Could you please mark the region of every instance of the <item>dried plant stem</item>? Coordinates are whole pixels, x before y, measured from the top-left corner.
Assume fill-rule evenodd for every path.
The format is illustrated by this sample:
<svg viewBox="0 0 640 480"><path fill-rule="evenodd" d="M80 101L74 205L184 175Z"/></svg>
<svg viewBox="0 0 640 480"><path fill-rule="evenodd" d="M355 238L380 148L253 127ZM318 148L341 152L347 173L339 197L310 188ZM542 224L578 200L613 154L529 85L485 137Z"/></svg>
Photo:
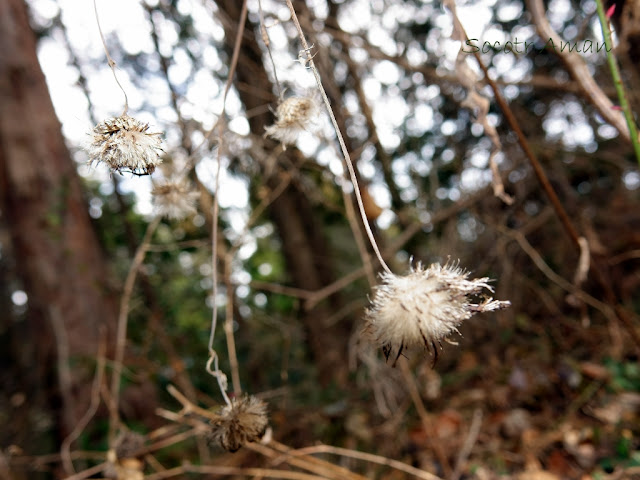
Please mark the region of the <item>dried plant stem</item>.
<svg viewBox="0 0 640 480"><path fill-rule="evenodd" d="M237 357L234 335L233 336L234 294L234 286L231 281L232 265L234 256L237 251L242 245L245 237L251 227L263 212L275 199L279 197L290 183L291 179L291 175L285 175L285 177L279 185L265 198L261 202L254 210L252 215L245 226L234 245L227 253L224 258L225 274L224 278L227 295L226 313L225 317L224 330L227 343L227 349L229 358L232 382L235 394L239 396L242 392L239 371L239 363Z"/></svg>
<svg viewBox="0 0 640 480"><path fill-rule="evenodd" d="M314 63L311 48L308 43L299 21L291 0L285 0L290 11L292 19L296 28L306 56L306 62L311 69L314 75L318 89L325 105L338 139L340 146L349 174L351 182L353 185L357 202L365 229L372 247L383 269L389 273L392 273L382 256L370 226L367 219L362 199L354 166L352 162L347 148L329 100L324 88L317 68Z"/></svg>
<svg viewBox="0 0 640 480"><path fill-rule="evenodd" d="M491 77L479 54L474 52L475 57L485 76L486 80L494 93L495 98L506 119L509 126L514 132L523 151L531 164L538 179L545 193L550 200L556 214L575 247L580 249L581 245L580 237L553 188L541 165L530 146L512 111L502 95L496 83ZM604 291L606 299L615 313L614 317L621 322L633 340L638 350L640 350L640 336L636 331L632 321L626 310L619 305L611 284L598 264L594 262L591 267L594 276ZM464 41L468 39L463 27L457 16L453 0L445 0L445 5L451 10L455 27L460 29L463 38L458 39ZM531 5L541 8L542 2L538 0L529 0ZM628 135L628 131L624 128L619 132L623 135Z"/></svg>
<svg viewBox="0 0 640 480"><path fill-rule="evenodd" d="M107 463L105 462L100 464L99 464L78 473L65 478L65 480L83 480L103 471L107 467Z"/></svg>
<svg viewBox="0 0 640 480"><path fill-rule="evenodd" d="M226 338L230 364L233 388L236 395L242 392L239 373L239 366L233 333L233 311L234 287L231 281L232 263L235 254L242 244L244 238L248 232L251 226L259 217L264 209L278 197L286 188L290 184L291 177L287 174L283 180L274 191L257 206L235 244L234 247L229 250L224 259L225 269L225 282L227 294L227 300L225 321L224 328ZM216 187L216 191L214 195L214 213L218 204L216 200L218 187ZM213 219L213 223L217 224L217 212ZM215 178L219 178L219 174Z"/></svg>
<svg viewBox="0 0 640 480"><path fill-rule="evenodd" d="M426 432L434 432L434 426L429 417L417 387L413 374L410 369L407 361L403 358L398 363L408 388L413 403L423 424L423 427ZM443 469L445 478L449 478L453 472L448 459L444 451L437 441L429 440L429 444L434 452Z"/></svg>
<svg viewBox="0 0 640 480"><path fill-rule="evenodd" d="M401 462L381 456L358 451L354 450L326 445L317 445L310 447L302 448L288 452L289 456L306 455L310 455L320 453L329 453L365 461L371 463L388 466L395 469L424 480L443 480L439 477Z"/></svg>
<svg viewBox="0 0 640 480"><path fill-rule="evenodd" d="M594 79L587 64L579 54L565 50L561 51L554 49L555 53L559 56L574 79L580 87L581 93L585 95L607 122L614 126L625 140L631 140L622 115L613 109L613 104ZM527 8L532 16L532 20L538 31L540 39L551 39L554 44L560 44L562 39L551 26L545 15L545 3L541 0L527 0Z"/></svg>
<svg viewBox="0 0 640 480"><path fill-rule="evenodd" d="M466 462L479 435L483 417L482 410L476 409L473 414L472 421L465 441L458 455L454 471L450 479L451 480L459 480Z"/></svg>
<svg viewBox="0 0 640 480"><path fill-rule="evenodd" d="M304 306L307 310L311 309L321 301L367 274L364 266L349 273L332 283L316 291L311 291L294 288L266 282L253 281L249 284L253 288L264 290L306 300ZM491 189L485 188L477 193L447 208L434 213L430 223L436 225L454 216L463 210L477 203L489 195ZM388 258L400 249L425 226L419 222L414 222L396 239L390 247L386 249L383 255Z"/></svg>
<svg viewBox="0 0 640 480"><path fill-rule="evenodd" d="M372 262L363 237L351 198L347 193L344 188L341 188L344 202L346 215L358 248L369 283L371 287L376 285L375 273L374 272Z"/></svg>
<svg viewBox="0 0 640 480"><path fill-rule="evenodd" d="M489 72L480 55L474 51L474 56L494 94L497 103L504 115L508 125L515 133L519 144L532 166L537 177L547 196L551 202L557 215L574 245L579 247L579 236L563 206L553 188L542 166L530 146L522 130L511 109L501 93L499 88L489 74ZM447 0L444 5L451 10L455 28L459 30L462 37L457 39L462 41L469 40L464 28L457 16L454 0Z"/></svg>
<svg viewBox="0 0 640 480"><path fill-rule="evenodd" d="M221 394L228 406L232 404L226 392L227 388L226 376L220 371L218 357L217 353L213 347L217 325L217 307L218 285L218 225L219 203L218 195L219 191L222 156L220 152L222 148L222 142L220 141L218 148L217 164L215 178L215 187L213 204L212 225L212 317L208 347L209 357L206 363L206 371L216 378Z"/></svg>
<svg viewBox="0 0 640 480"><path fill-rule="evenodd" d="M108 64L112 71L115 80L117 84L121 90L124 96L125 102L124 110L122 115L126 115L128 111L128 100L126 92L120 82L117 76L116 71L116 63L111 57L107 47L105 38L103 34L99 18L96 0L93 1L95 16L100 36L104 49L108 62Z"/></svg>
<svg viewBox="0 0 640 480"><path fill-rule="evenodd" d="M602 0L596 0L597 11L605 41L605 45L609 47L605 49L608 63L617 93L620 106L624 114L637 162L640 166L640 142L638 138L638 133L634 117L632 113L621 77L620 72L615 55L613 52L613 45L610 25L606 16Z"/></svg>
<svg viewBox="0 0 640 480"><path fill-rule="evenodd" d="M309 299L314 298L314 292L310 291L268 282L253 280L249 284L252 288L266 291L278 294L286 295L291 297L303 299ZM361 269L357 271L359 272L358 279L361 275L365 271Z"/></svg>
<svg viewBox="0 0 640 480"><path fill-rule="evenodd" d="M605 303L595 298L576 286L572 283L559 275L549 267L542 257L536 250L527 240L524 234L518 231L509 229L502 227L498 227L501 231L517 242L521 248L531 259L541 272L557 285L566 291L572 294L581 301L600 311L603 315L611 321L615 321L615 313L613 308Z"/></svg>
<svg viewBox="0 0 640 480"><path fill-rule="evenodd" d="M208 425L201 424L198 428L193 428L176 434L164 439L158 441L144 448L142 452L135 452L139 454L144 454L148 452L152 452L171 446L173 446L192 437L196 436L196 439Z"/></svg>
<svg viewBox="0 0 640 480"><path fill-rule="evenodd" d="M186 464L185 465L146 476L145 480L158 480L176 477L183 477L187 473L207 475L240 475L244 477L285 479L296 480L327 480L323 477L304 473L290 471L258 468L247 468L224 466L213 466L209 465L203 466Z"/></svg>
<svg viewBox="0 0 640 480"><path fill-rule="evenodd" d="M225 286L227 297L224 329L227 345L233 390L235 395L238 396L242 393L239 371L239 361L238 363L234 334L233 335L234 312L234 298L235 290L231 281L232 265L233 257L229 254L225 256L224 277Z"/></svg>
<svg viewBox="0 0 640 480"><path fill-rule="evenodd" d="M302 456L288 455L295 450L272 439L267 446L256 443L247 444L246 447L259 453L271 459L272 464L277 465L281 463L286 463L294 467L303 469L315 474L321 475L324 479L333 480L366 480L365 477L340 466L324 460L310 456Z"/></svg>
<svg viewBox="0 0 640 480"><path fill-rule="evenodd" d="M198 406L192 402L176 388L172 385L167 385L167 391L183 406L183 410L182 414L190 413L192 412L197 414L205 418L212 420L218 420L220 416L208 410L202 408Z"/></svg>
<svg viewBox="0 0 640 480"><path fill-rule="evenodd" d="M71 445L80 435L89 422L95 414L100 404L100 391L103 380L106 360L106 336L102 330L98 349L96 371L91 391L90 405L84 416L80 419L71 433L61 442L60 452L62 463L67 474L72 475L75 471L73 464L71 454Z"/></svg>
<svg viewBox="0 0 640 480"><path fill-rule="evenodd" d="M266 47L273 69L274 78L278 92L278 97L281 101L283 97L283 92L279 81L278 79L276 66L274 61L270 42L265 22L264 14L262 6L262 0L258 0L259 13L260 23L260 29L262 40Z"/></svg>
<svg viewBox="0 0 640 480"><path fill-rule="evenodd" d="M71 425L75 419L71 418L76 408L76 402L72 392L73 381L69 361L69 345L68 334L60 308L55 305L51 305L49 309L51 325L55 339L56 351L57 380L63 403L63 422L67 425Z"/></svg>
<svg viewBox="0 0 640 480"><path fill-rule="evenodd" d="M215 177L215 188L213 197L212 240L212 304L212 317L210 335L208 345L209 357L206 363L206 371L216 378L222 395L228 406L232 404L226 392L226 376L220 371L218 363L218 356L213 347L217 322L217 305L216 305L218 290L218 227L220 175L221 169L223 144L222 140L227 97L232 83L239 56L247 15L247 0L244 0L241 13L228 77L225 86L222 109L218 122L206 136L207 140L217 126L218 140L217 163Z"/></svg>
<svg viewBox="0 0 640 480"><path fill-rule="evenodd" d="M229 67L229 73L225 85L223 96L223 101L222 110L219 119L205 135L204 142L210 141L213 134L217 129L219 133L219 137L222 130L220 124L225 115L226 107L226 100L231 87L233 83L233 79L237 65L239 57L243 34L244 34L247 15L248 11L247 0L243 0L242 9L240 15L240 19L234 42L234 47L231 60Z"/></svg>
<svg viewBox="0 0 640 480"><path fill-rule="evenodd" d="M118 409L119 395L124 354L126 342L129 307L137 273L143 261L151 240L152 236L160 222L161 218L157 215L148 225L143 239L136 252L127 276L125 282L120 304L120 308L117 327L115 355L110 394L112 399L111 416L109 428L109 446L113 443L119 423L119 414Z"/></svg>

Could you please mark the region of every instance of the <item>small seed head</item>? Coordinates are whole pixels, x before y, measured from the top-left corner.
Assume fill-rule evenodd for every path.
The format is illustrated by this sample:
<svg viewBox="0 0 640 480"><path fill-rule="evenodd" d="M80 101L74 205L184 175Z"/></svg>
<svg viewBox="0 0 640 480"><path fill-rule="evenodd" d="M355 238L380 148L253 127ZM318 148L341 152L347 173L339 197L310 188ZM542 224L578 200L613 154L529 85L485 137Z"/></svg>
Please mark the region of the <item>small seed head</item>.
<svg viewBox="0 0 640 480"><path fill-rule="evenodd" d="M184 179L167 180L155 186L152 191L152 198L157 214L171 219L180 220L196 213L195 203L200 194L196 191L192 190L188 182Z"/></svg>
<svg viewBox="0 0 640 480"><path fill-rule="evenodd" d="M92 134L92 141L88 151L90 158L90 163L97 162L106 163L112 170L120 172L129 172L139 175L147 175L153 173L162 160L159 155L163 152L162 147L161 133L148 133L149 126L123 113L121 116L104 120L94 127Z"/></svg>
<svg viewBox="0 0 640 480"><path fill-rule="evenodd" d="M318 109L316 101L311 97L290 97L281 102L278 106L275 113L276 121L275 125L267 126L265 134L279 141L284 145L293 145L302 131L306 130L313 123L314 117L317 113Z"/></svg>
<svg viewBox="0 0 640 480"><path fill-rule="evenodd" d="M476 313L506 308L511 304L507 301L499 301L487 298L480 303L473 303L468 296L480 294L483 290L493 291L488 278L468 279L469 273L455 265L448 264L444 265L434 264L425 269L418 263L415 268L411 267L408 275L400 276L385 272L381 275L382 283L375 288L373 299L365 317L365 331L381 346L387 359L393 355L397 359L405 348L421 345L428 350L433 349L436 360L438 353L436 345L452 333L458 332L457 327Z"/></svg>
<svg viewBox="0 0 640 480"><path fill-rule="evenodd" d="M217 443L226 450L232 452L236 451L248 442L254 442L260 440L264 434L268 425L267 408L266 403L252 396L248 396L240 398L235 398L231 400L231 404L224 407L220 413L220 418L214 422L208 436L209 443Z"/></svg>

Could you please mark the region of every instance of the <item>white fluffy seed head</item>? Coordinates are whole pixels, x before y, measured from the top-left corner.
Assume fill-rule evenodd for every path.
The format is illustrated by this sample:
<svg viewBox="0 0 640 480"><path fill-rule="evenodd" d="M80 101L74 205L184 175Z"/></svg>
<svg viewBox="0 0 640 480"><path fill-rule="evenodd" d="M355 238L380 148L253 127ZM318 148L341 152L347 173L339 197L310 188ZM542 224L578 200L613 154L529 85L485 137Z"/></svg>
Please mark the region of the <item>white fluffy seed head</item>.
<svg viewBox="0 0 640 480"><path fill-rule="evenodd" d="M193 191L188 182L184 179L167 180L154 186L151 193L154 206L158 215L166 217L170 219L180 220L196 213L195 203L200 194L196 191Z"/></svg>
<svg viewBox="0 0 640 480"><path fill-rule="evenodd" d="M418 263L415 268L411 267L407 275L399 276L386 272L381 275L382 283L376 287L370 308L366 311L365 322L365 330L377 344L381 345L387 358L399 356L404 349L422 345L428 350L433 349L437 359L436 344L454 332L458 332L457 327L476 313L506 308L511 304L507 301L499 301L487 298L480 303L473 303L468 295L478 295L484 290L493 291L488 278L468 279L469 273L455 265L448 264L444 265L434 264L425 269Z"/></svg>
<svg viewBox="0 0 640 480"><path fill-rule="evenodd" d="M318 111L317 101L311 97L298 97L294 96L282 101L278 106L275 113L276 119L276 124L265 127L265 134L280 142L284 145L293 145L296 141L302 131L306 130L311 126Z"/></svg>
<svg viewBox="0 0 640 480"><path fill-rule="evenodd" d="M163 152L162 147L161 133L148 133L149 125L141 122L130 116L124 114L118 117L107 119L95 126L92 132L92 141L89 148L90 163L97 162L106 163L112 170L120 172L129 172L139 175L147 175L153 173L155 169L162 161L159 155Z"/></svg>
<svg viewBox="0 0 640 480"><path fill-rule="evenodd" d="M217 443L227 451L234 452L247 443L259 441L265 433L268 424L267 409L267 404L254 396L246 396L239 398L233 398L230 405L225 406L220 413L220 418L214 422L208 436L209 442Z"/></svg>

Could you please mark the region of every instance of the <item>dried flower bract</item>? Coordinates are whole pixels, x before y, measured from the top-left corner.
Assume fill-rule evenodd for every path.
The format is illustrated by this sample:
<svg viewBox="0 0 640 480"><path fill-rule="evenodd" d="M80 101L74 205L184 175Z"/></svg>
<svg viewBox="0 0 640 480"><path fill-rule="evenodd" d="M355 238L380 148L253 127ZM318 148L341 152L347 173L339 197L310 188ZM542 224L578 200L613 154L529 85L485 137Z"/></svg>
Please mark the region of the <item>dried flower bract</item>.
<svg viewBox="0 0 640 480"><path fill-rule="evenodd" d="M144 436L136 432L125 430L116 437L114 444L116 457L119 459L126 458L133 458L144 447L146 440Z"/></svg>
<svg viewBox="0 0 640 480"><path fill-rule="evenodd" d="M480 294L483 290L493 291L488 278L468 279L469 273L455 265L448 264L444 265L434 264L425 269L418 263L416 267L412 267L407 275L399 276L386 272L381 275L382 284L376 287L372 301L365 318L366 323L365 330L381 346L387 359L393 355L395 363L405 348L421 345L428 350L433 349L435 362L439 354L436 345L453 332L458 332L457 327L476 313L496 310L508 307L510 302L487 298L480 303L472 303L468 296Z"/></svg>
<svg viewBox="0 0 640 480"><path fill-rule="evenodd" d="M192 190L188 182L184 179L168 180L155 186L152 191L152 199L158 215L173 219L180 220L196 213L195 203L200 194L196 191Z"/></svg>
<svg viewBox="0 0 640 480"><path fill-rule="evenodd" d="M317 102L311 97L290 97L280 103L275 111L276 123L265 128L265 134L279 141L284 145L293 145L302 131L306 130L313 122L314 118L318 114Z"/></svg>
<svg viewBox="0 0 640 480"><path fill-rule="evenodd" d="M220 418L214 422L208 437L209 442L218 444L227 451L234 452L247 443L260 440L264 434L268 423L266 403L252 396L247 396L240 398L235 398L231 400L231 405L227 405L220 413Z"/></svg>
<svg viewBox="0 0 640 480"><path fill-rule="evenodd" d="M136 458L136 455L140 455L146 441L144 436L135 432L129 431L124 431L119 434L114 443L114 447L107 452L107 462L103 474L105 478L112 478L118 480L142 480L144 477L144 463L140 458Z"/></svg>
<svg viewBox="0 0 640 480"><path fill-rule="evenodd" d="M159 155L163 152L162 147L161 133L148 133L149 125L141 122L130 116L123 114L123 115L105 120L94 127L92 134L92 141L89 148L90 162L102 162L107 164L112 170L129 172L139 175L147 175L153 173L155 169L162 161Z"/></svg>

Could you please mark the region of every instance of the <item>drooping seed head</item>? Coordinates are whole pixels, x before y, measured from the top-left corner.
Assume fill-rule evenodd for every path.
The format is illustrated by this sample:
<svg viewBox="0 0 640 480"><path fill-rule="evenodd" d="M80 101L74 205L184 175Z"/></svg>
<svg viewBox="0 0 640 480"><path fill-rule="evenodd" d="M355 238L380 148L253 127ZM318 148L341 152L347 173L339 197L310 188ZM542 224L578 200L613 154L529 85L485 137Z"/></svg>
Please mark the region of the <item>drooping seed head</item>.
<svg viewBox="0 0 640 480"><path fill-rule="evenodd" d="M248 442L254 442L260 440L264 434L268 425L267 408L266 403L253 396L248 396L240 398L233 398L230 405L225 406L220 413L220 418L214 422L208 436L209 443L217 443L226 450L232 452L236 451Z"/></svg>
<svg viewBox="0 0 640 480"><path fill-rule="evenodd" d="M154 186L152 190L152 200L157 214L171 219L180 220L196 213L195 203L200 194L196 191L192 190L187 180L179 178L166 180Z"/></svg>
<svg viewBox="0 0 640 480"><path fill-rule="evenodd" d="M302 97L294 96L283 100L278 106L275 113L276 119L276 124L265 127L265 134L280 142L284 145L294 145L301 132L309 128L318 112L318 108L316 100L311 97Z"/></svg>
<svg viewBox="0 0 640 480"><path fill-rule="evenodd" d="M387 359L394 354L396 361L405 348L422 345L428 350L433 349L436 360L438 352L436 345L453 333L458 333L457 327L476 313L491 311L508 307L510 302L486 298L480 303L472 303L470 296L478 295L484 290L493 291L488 278L468 279L469 273L457 266L449 264L444 265L434 264L425 269L418 263L415 268L411 267L408 275L400 276L386 272L381 275L382 283L376 287L370 308L365 313L365 332L372 336L374 341L381 346Z"/></svg>
<svg viewBox="0 0 640 480"><path fill-rule="evenodd" d="M88 150L90 158L90 163L97 162L102 162L108 165L112 170L120 172L129 172L139 175L147 175L153 173L162 160L159 155L163 152L162 147L161 133L148 133L149 125L141 122L130 116L124 114L118 117L107 119L95 126L92 132L92 141Z"/></svg>

